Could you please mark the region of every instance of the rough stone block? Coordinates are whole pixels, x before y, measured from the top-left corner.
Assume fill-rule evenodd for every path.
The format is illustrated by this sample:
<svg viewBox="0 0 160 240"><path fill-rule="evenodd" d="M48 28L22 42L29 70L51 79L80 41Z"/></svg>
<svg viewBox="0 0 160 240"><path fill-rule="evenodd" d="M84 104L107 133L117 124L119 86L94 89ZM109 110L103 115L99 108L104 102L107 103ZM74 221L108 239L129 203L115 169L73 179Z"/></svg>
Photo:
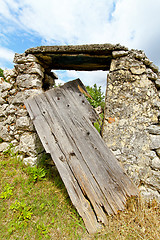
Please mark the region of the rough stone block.
<svg viewBox="0 0 160 240"><path fill-rule="evenodd" d="M0 91L2 92L8 90L12 88L12 85L9 83L3 80L3 78L1 78L0 81Z"/></svg>
<svg viewBox="0 0 160 240"><path fill-rule="evenodd" d="M159 89L160 89L160 79L157 79L155 82L156 87Z"/></svg>
<svg viewBox="0 0 160 240"><path fill-rule="evenodd" d="M133 75L134 74L139 75L144 73L146 70L146 69L145 65L135 64L136 65L132 65L132 67L130 69Z"/></svg>
<svg viewBox="0 0 160 240"><path fill-rule="evenodd" d="M159 149L160 147L160 135L151 135L150 133L150 138L151 142L150 147L152 149Z"/></svg>
<svg viewBox="0 0 160 240"><path fill-rule="evenodd" d="M159 135L160 135L160 125L152 125L146 128L150 134Z"/></svg>
<svg viewBox="0 0 160 240"><path fill-rule="evenodd" d="M1 97L0 98L0 104L3 104L7 102Z"/></svg>
<svg viewBox="0 0 160 240"><path fill-rule="evenodd" d="M9 104L24 104L24 100L28 98L29 97L34 96L34 95L42 93L42 89L27 89L29 90L25 90L23 93L22 91L17 93L15 96L10 96L8 99Z"/></svg>
<svg viewBox="0 0 160 240"><path fill-rule="evenodd" d="M160 195L158 191L156 190L154 190L147 187L149 186L144 187L146 186L140 186L139 189L143 198L147 201L149 201L153 199L158 199L156 200L160 202Z"/></svg>
<svg viewBox="0 0 160 240"><path fill-rule="evenodd" d="M6 78L10 77L11 78L15 78L17 75L17 73L14 67L11 71L11 69L4 70L3 73L4 77Z"/></svg>
<svg viewBox="0 0 160 240"><path fill-rule="evenodd" d="M0 117L1 117L5 116L7 107L10 105L8 104L4 104L0 106Z"/></svg>
<svg viewBox="0 0 160 240"><path fill-rule="evenodd" d="M34 74L20 74L22 75L18 75L16 81L17 85L22 88L31 88L35 87L38 88L42 88L42 77L38 76L40 75Z"/></svg>
<svg viewBox="0 0 160 240"><path fill-rule="evenodd" d="M4 142L0 143L0 152L2 152L8 148L9 147L9 143L7 142Z"/></svg>
<svg viewBox="0 0 160 240"><path fill-rule="evenodd" d="M3 123L0 123L0 138L4 141L10 141L11 140L11 136L9 134L9 124L8 126L4 126Z"/></svg>
<svg viewBox="0 0 160 240"><path fill-rule="evenodd" d="M29 62L37 62L38 63L39 62L37 58L33 55L32 54L28 54L27 57L25 53L21 54L15 53L14 59L13 62L19 64L21 64Z"/></svg>
<svg viewBox="0 0 160 240"><path fill-rule="evenodd" d="M30 119L28 116L21 116L23 117L19 117L16 122L16 125L17 129L28 130L33 131L33 129L34 129Z"/></svg>
<svg viewBox="0 0 160 240"><path fill-rule="evenodd" d="M41 76L43 79L44 75L44 68L41 67L41 65L35 62L29 62L31 63L19 64L15 66L16 70L18 73L19 74L37 74Z"/></svg>
<svg viewBox="0 0 160 240"><path fill-rule="evenodd" d="M159 71L158 65L157 67L155 64L151 63L150 67L154 72L158 73Z"/></svg>
<svg viewBox="0 0 160 240"><path fill-rule="evenodd" d="M157 74L153 72L150 68L147 68L146 70L147 76L149 79L154 81L158 79L158 78Z"/></svg>
<svg viewBox="0 0 160 240"><path fill-rule="evenodd" d="M28 165L33 166L37 164L37 157L26 157L28 158L24 158L23 161L25 164L26 165Z"/></svg>
<svg viewBox="0 0 160 240"><path fill-rule="evenodd" d="M113 51L112 54L113 58L118 58L124 56L126 56L128 53L128 51Z"/></svg>
<svg viewBox="0 0 160 240"><path fill-rule="evenodd" d="M160 170L160 158L159 157L155 157L152 161L152 168L156 170Z"/></svg>
<svg viewBox="0 0 160 240"><path fill-rule="evenodd" d="M36 133L29 133L25 132L27 133L22 134L20 138L19 150L20 152L25 153L31 156L31 157L35 156L34 157L39 153L43 151L44 151L44 149Z"/></svg>

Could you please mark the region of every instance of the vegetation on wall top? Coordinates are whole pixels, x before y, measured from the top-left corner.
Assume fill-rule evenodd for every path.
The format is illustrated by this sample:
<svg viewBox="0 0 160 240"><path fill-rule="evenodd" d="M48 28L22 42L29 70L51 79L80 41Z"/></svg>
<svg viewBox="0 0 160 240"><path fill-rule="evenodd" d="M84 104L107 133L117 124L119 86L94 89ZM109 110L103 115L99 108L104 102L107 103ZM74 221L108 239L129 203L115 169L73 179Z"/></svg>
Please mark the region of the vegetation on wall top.
<svg viewBox="0 0 160 240"><path fill-rule="evenodd" d="M0 68L0 77L4 77L3 73L3 69Z"/></svg>

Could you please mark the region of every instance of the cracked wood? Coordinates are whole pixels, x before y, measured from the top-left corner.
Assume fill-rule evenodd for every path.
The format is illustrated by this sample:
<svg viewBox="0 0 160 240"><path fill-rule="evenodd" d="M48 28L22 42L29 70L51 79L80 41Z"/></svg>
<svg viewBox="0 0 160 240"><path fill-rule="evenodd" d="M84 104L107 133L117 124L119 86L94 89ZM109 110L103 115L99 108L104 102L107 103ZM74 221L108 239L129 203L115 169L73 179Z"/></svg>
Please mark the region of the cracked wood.
<svg viewBox="0 0 160 240"><path fill-rule="evenodd" d="M124 210L127 197L138 194L138 190L126 174L95 128L92 123L97 120L97 115L92 107L80 91L81 88L86 91L81 81L78 79L67 83L61 87L49 90L26 100L25 104L39 136L46 151L46 152L50 153L64 183L73 204L82 218L88 231L92 233L96 232L100 226L100 222L106 225L107 221L106 213L109 214L116 214L120 210Z"/></svg>

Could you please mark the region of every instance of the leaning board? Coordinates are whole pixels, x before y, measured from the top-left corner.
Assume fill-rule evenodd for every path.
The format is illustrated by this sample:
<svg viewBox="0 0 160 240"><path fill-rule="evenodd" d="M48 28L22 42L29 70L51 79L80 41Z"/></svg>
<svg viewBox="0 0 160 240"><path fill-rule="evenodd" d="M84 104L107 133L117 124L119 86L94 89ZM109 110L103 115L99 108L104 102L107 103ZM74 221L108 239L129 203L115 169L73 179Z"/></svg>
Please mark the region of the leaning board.
<svg viewBox="0 0 160 240"><path fill-rule="evenodd" d="M64 183L73 204L82 218L89 233L95 233L100 226L100 223L107 224L107 219L106 214L116 214L118 210L122 210L124 209L127 197L139 194L137 189L107 146L98 132L93 126L92 121L95 121L97 117L95 112L82 93L81 89L85 89L81 81L79 79L66 83L64 86L49 90L41 94L30 98L25 101L26 107L35 126L36 130L47 153L50 153Z"/></svg>

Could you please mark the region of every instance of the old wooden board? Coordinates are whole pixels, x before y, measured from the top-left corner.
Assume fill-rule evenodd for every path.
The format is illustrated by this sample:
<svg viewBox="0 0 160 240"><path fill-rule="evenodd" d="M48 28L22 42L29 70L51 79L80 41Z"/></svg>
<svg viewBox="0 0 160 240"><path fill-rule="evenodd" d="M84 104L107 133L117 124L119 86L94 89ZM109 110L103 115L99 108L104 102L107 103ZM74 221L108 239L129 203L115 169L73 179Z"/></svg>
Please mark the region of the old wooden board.
<svg viewBox="0 0 160 240"><path fill-rule="evenodd" d="M50 153L55 164L65 185L72 202L83 219L87 229L91 233L96 232L99 227L99 222L107 224L107 219L106 214L115 214L119 210L123 210L128 196L137 195L138 191L110 150L108 148L103 140L91 122L96 119L96 115L93 109L80 90L85 88L79 79L68 83L61 87L49 90L26 100L25 104L39 136L47 153Z"/></svg>

